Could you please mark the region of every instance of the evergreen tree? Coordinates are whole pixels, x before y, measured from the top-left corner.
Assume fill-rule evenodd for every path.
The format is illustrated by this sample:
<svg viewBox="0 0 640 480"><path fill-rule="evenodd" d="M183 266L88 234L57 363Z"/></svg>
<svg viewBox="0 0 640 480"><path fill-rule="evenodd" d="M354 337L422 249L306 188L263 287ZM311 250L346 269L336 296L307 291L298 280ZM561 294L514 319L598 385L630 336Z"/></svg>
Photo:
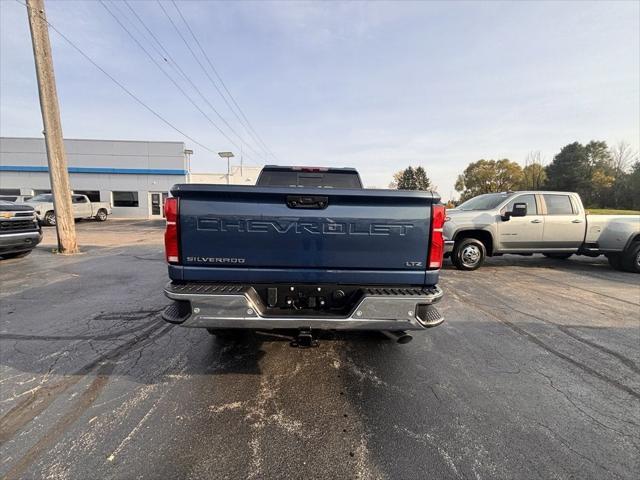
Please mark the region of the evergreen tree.
<svg viewBox="0 0 640 480"><path fill-rule="evenodd" d="M425 170L422 166L418 166L414 172L416 187L417 190L427 191L432 189L431 182L427 175Z"/></svg>
<svg viewBox="0 0 640 480"><path fill-rule="evenodd" d="M432 188L430 180L427 175L425 170L421 165L414 169L411 165L403 170L399 171L394 174L394 179L389 188L394 188L400 190L431 190Z"/></svg>

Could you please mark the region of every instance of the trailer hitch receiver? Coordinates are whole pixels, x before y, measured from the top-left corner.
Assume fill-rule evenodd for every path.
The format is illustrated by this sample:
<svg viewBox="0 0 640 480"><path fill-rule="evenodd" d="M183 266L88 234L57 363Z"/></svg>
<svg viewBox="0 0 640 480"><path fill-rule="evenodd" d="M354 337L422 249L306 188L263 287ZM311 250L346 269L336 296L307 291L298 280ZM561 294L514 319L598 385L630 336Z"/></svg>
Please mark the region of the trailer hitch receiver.
<svg viewBox="0 0 640 480"><path fill-rule="evenodd" d="M290 342L290 345L293 347L302 348L319 347L319 341L313 338L311 329L305 328L299 330L298 334L295 339Z"/></svg>

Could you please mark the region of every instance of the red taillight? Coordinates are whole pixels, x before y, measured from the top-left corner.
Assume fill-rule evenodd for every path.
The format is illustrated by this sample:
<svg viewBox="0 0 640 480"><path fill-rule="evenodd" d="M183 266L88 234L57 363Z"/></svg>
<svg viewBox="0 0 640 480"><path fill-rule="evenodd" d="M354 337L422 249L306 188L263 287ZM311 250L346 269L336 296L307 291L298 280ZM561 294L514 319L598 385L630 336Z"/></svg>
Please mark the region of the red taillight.
<svg viewBox="0 0 640 480"><path fill-rule="evenodd" d="M432 205L431 234L431 243L428 258L428 268L434 269L441 268L443 261L444 245L443 228L446 216L446 209L444 205Z"/></svg>
<svg viewBox="0 0 640 480"><path fill-rule="evenodd" d="M179 263L178 230L178 204L179 206L178 198L171 197L166 199L164 207L166 222L166 227L164 239L165 241L165 251L166 261L169 263Z"/></svg>

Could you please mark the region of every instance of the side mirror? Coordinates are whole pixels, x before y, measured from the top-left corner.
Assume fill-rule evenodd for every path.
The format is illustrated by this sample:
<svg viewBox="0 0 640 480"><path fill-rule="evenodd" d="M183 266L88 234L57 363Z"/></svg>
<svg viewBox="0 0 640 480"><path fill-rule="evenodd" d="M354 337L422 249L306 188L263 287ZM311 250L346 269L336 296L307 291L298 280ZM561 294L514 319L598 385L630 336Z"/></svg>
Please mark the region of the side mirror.
<svg viewBox="0 0 640 480"><path fill-rule="evenodd" d="M513 206L512 211L508 211L504 213L501 217L502 221L509 221L511 217L523 217L527 215L527 204L523 202L521 203L515 203Z"/></svg>
<svg viewBox="0 0 640 480"><path fill-rule="evenodd" d="M527 204L525 203L515 203L511 212L510 212L512 217L523 217L527 215Z"/></svg>

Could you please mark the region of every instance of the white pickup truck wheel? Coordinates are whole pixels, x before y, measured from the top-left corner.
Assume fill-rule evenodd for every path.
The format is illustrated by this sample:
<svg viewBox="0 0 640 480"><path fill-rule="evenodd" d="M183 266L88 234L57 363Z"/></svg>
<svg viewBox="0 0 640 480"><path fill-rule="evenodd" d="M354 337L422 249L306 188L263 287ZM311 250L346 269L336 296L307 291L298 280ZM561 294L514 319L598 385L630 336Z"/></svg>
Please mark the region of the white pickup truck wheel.
<svg viewBox="0 0 640 480"><path fill-rule="evenodd" d="M55 215L53 211L49 211L45 213L44 220L45 225L54 226L56 225L56 219Z"/></svg>
<svg viewBox="0 0 640 480"><path fill-rule="evenodd" d="M479 240L475 238L465 238L459 241L456 241L451 257L453 262L457 269L469 271L478 269L483 264L486 257L486 249L483 243Z"/></svg>
<svg viewBox="0 0 640 480"><path fill-rule="evenodd" d="M100 222L102 222L106 221L108 216L106 211L104 209L100 209L96 214L95 219Z"/></svg>

